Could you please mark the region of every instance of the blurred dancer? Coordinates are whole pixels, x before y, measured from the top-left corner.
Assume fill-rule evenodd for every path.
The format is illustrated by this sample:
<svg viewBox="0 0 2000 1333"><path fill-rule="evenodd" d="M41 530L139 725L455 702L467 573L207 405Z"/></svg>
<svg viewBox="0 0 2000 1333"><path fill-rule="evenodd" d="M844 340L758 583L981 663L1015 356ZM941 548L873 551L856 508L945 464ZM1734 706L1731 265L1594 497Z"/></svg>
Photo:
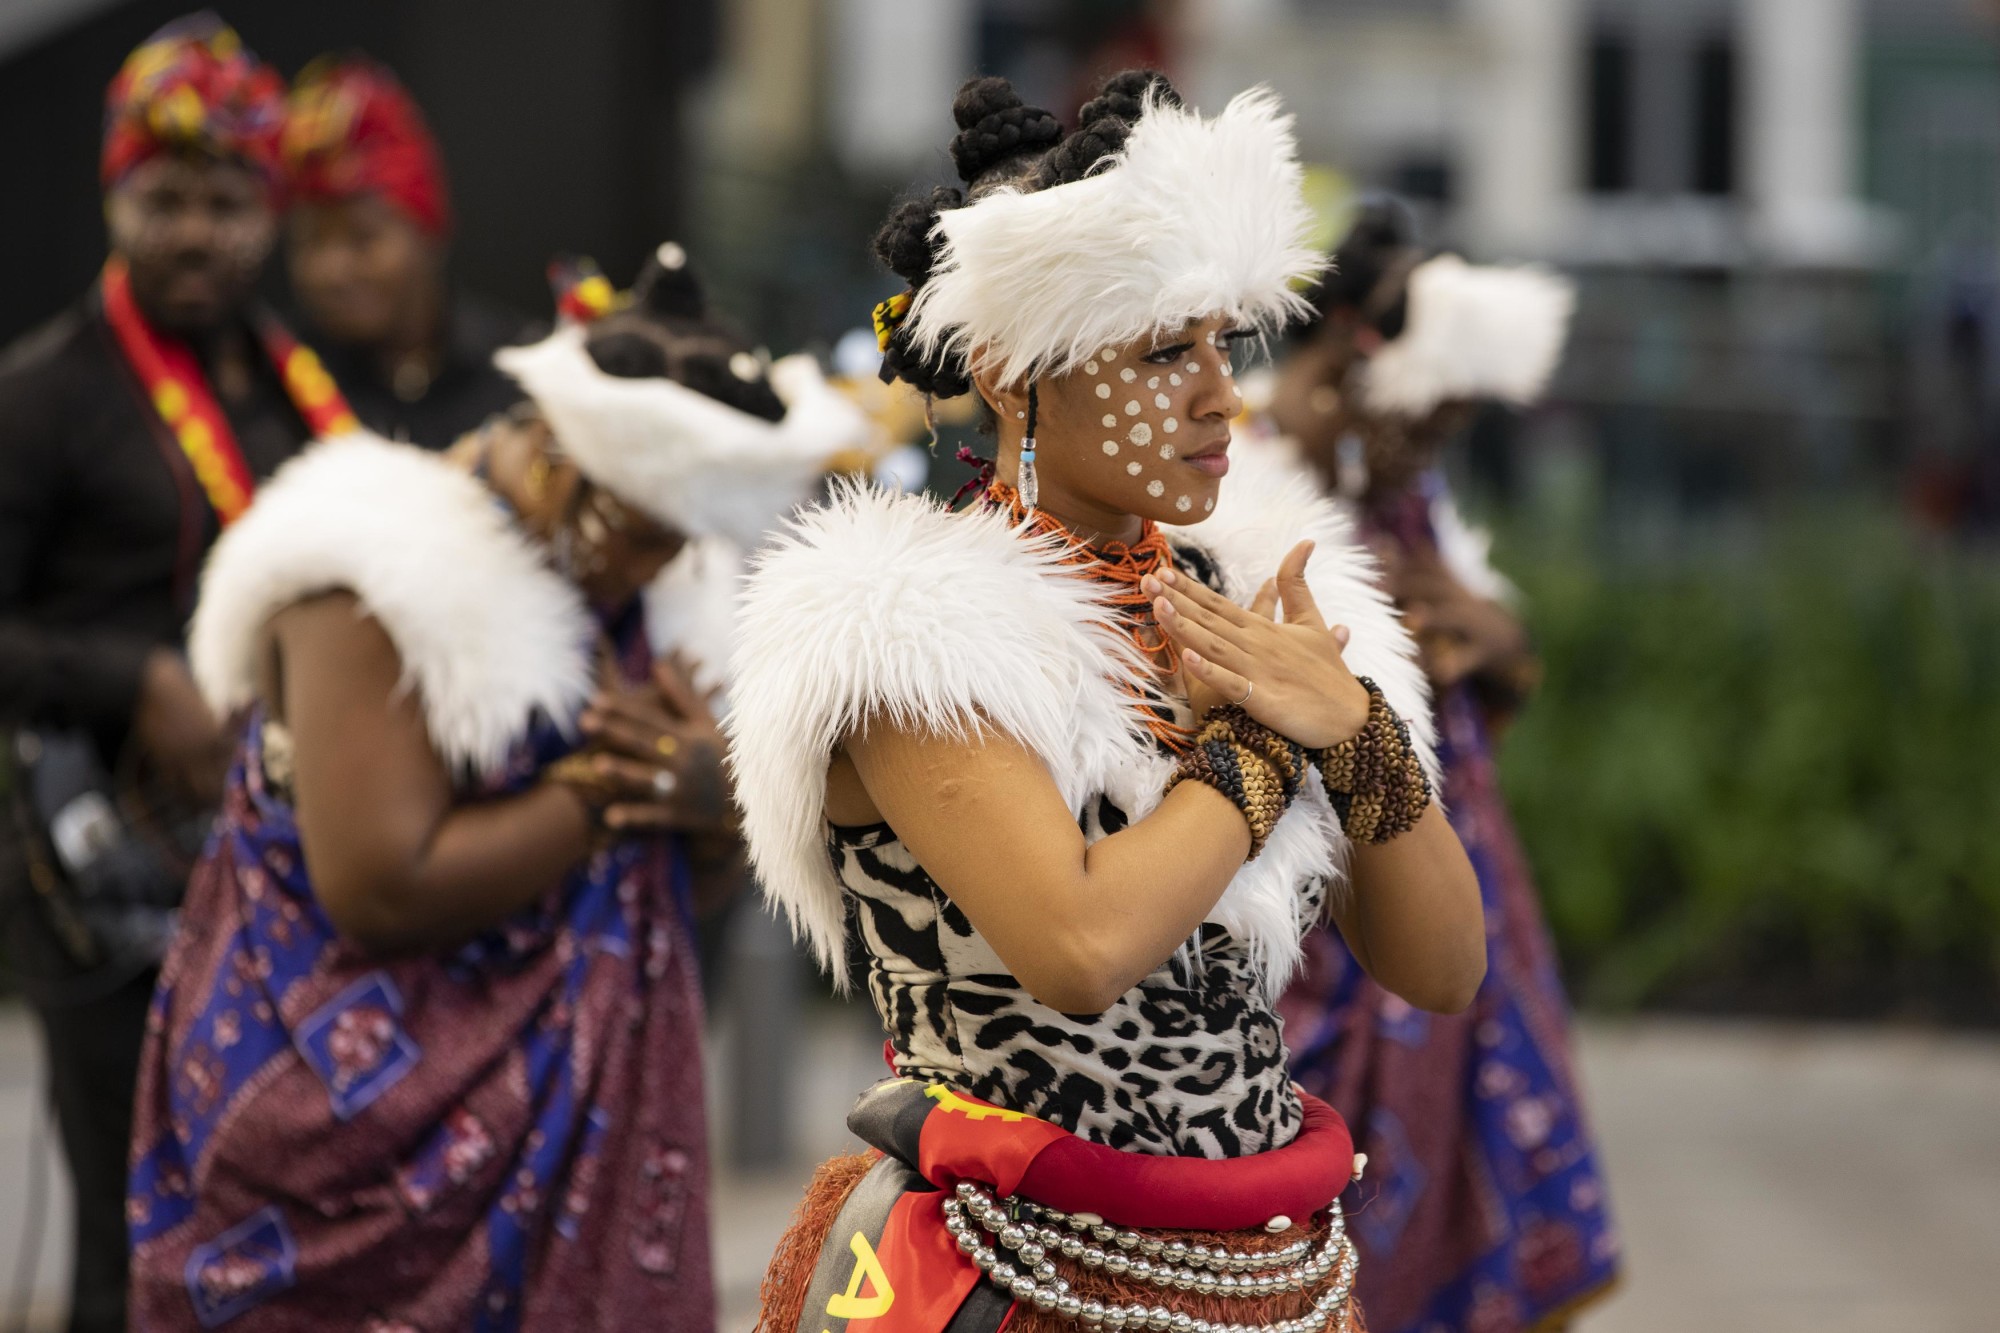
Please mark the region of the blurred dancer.
<svg viewBox="0 0 2000 1333"><path fill-rule="evenodd" d="M1483 964L1476 883L1427 785L1424 688L1408 643L1342 516L1295 471L1235 472L1232 341L1280 326L1303 305L1291 281L1317 271L1289 116L1261 89L1204 118L1154 75L1132 72L1108 83L1070 135L998 77L972 80L957 93L952 158L965 185L901 204L876 235L876 251L910 286L876 310L885 372L939 397L976 393L994 416L1000 455L979 502L959 513L921 497L852 488L805 516L760 561L748 587L730 732L747 837L766 892L832 967L857 943L897 1076L866 1092L847 1122L877 1153L832 1161L814 1183L765 1280L762 1327L773 1333L870 1326L930 1333L1139 1328L1205 1333L1246 1325L1315 1333L1347 1326L1354 1260L1335 1201L1355 1167L1340 1117L1291 1083L1273 1002L1308 922L1330 912L1387 984L1417 1003L1449 1010L1470 1000Z"/></svg>
<svg viewBox="0 0 2000 1333"><path fill-rule="evenodd" d="M494 365L493 352L523 336L523 322L450 288L447 260L453 222L442 159L419 108L386 67L358 57L322 57L303 70L292 89L284 139L284 158L293 204L287 228L290 278L312 339L365 426L382 436L440 449L520 398L518 387Z"/></svg>
<svg viewBox="0 0 2000 1333"><path fill-rule="evenodd" d="M77 1191L72 1328L124 1329L124 1185L133 1083L148 996L191 862L226 774L229 742L194 687L180 648L204 550L248 504L253 488L319 430L341 429L350 418L316 360L252 302L251 293L273 243L283 83L224 26L206 14L169 25L132 53L108 89L101 169L111 252L99 280L77 305L5 353L0 369L0 716L19 731L11 792L33 895L10 896L7 926L26 991L44 1027L56 1113Z"/></svg>
<svg viewBox="0 0 2000 1333"><path fill-rule="evenodd" d="M248 706L250 719L215 839L190 888L185 924L163 973L141 1075L130 1199L137 1328L712 1330L699 990L689 923L694 895L741 878L722 744L702 685L724 665L713 607L730 591L697 582L667 604L679 621L651 626L638 594L704 535L748 543L815 484L824 456L851 439L854 411L803 365L770 369L706 314L676 247L662 247L625 309L501 356L531 405L485 426L444 457L359 434L318 444L280 475L210 561L191 637L196 673L217 710Z"/></svg>
<svg viewBox="0 0 2000 1333"><path fill-rule="evenodd" d="M1427 1333L1436 1328L1501 1333L1554 1327L1613 1281L1618 1251L1570 1057L1567 1008L1546 927L1496 779L1491 736L1530 690L1538 672L1523 629L1506 604L1509 588L1485 563L1484 540L1461 522L1436 470L1441 448L1463 429L1479 401L1529 402L1539 396L1559 357L1572 303L1567 282L1535 270L1470 267L1452 255L1425 258L1399 205L1384 200L1366 207L1315 297L1321 317L1280 370L1270 418L1315 468L1328 491L1353 504L1418 645L1435 701L1444 806L1477 871L1487 920L1489 970L1471 1009L1455 1016L1421 1013L1370 979L1335 931L1319 930L1308 941L1307 970L1281 1004L1296 1078L1347 1116L1369 1161L1352 1227L1363 1257L1359 1290L1374 1333Z"/></svg>

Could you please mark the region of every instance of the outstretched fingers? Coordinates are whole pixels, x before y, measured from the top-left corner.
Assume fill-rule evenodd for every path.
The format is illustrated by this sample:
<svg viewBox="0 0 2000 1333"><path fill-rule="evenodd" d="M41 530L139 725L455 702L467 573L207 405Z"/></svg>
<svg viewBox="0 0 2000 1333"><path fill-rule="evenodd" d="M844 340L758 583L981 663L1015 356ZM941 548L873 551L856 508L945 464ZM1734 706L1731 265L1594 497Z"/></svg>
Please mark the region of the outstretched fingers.
<svg viewBox="0 0 2000 1333"><path fill-rule="evenodd" d="M1189 650L1239 672L1248 666L1251 654L1240 644L1225 634L1231 627L1219 623L1195 607L1184 613L1169 596L1156 597L1153 603L1155 618L1161 629L1184 651Z"/></svg>
<svg viewBox="0 0 2000 1333"><path fill-rule="evenodd" d="M1249 680L1241 674L1219 665L1191 648L1182 653L1183 669L1226 702L1239 703L1248 698L1251 692Z"/></svg>
<svg viewBox="0 0 2000 1333"><path fill-rule="evenodd" d="M1267 579L1260 587L1249 608L1253 614L1267 620L1274 619L1278 607L1279 599L1277 584L1275 579Z"/></svg>
<svg viewBox="0 0 2000 1333"><path fill-rule="evenodd" d="M1169 568L1161 569L1158 578L1185 611L1197 608L1228 624L1247 627L1256 623L1251 611L1210 588L1199 580Z"/></svg>
<svg viewBox="0 0 2000 1333"><path fill-rule="evenodd" d="M1275 579L1286 623L1322 630L1326 628L1306 578L1306 569L1314 548L1314 543L1309 540L1297 544L1282 561Z"/></svg>

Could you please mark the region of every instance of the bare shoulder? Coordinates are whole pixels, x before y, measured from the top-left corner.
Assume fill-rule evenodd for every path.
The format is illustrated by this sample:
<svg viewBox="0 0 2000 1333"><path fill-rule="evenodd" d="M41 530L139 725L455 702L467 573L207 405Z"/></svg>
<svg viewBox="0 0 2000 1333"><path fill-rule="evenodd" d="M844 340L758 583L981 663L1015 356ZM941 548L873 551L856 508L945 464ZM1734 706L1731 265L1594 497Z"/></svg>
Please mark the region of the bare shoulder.
<svg viewBox="0 0 2000 1333"><path fill-rule="evenodd" d="M272 615L266 628L265 697L277 703L280 717L286 713L282 702L304 682L316 695L331 686L345 695L391 693L404 674L400 654L382 623L368 613L359 598L349 590L331 590L295 601Z"/></svg>
<svg viewBox="0 0 2000 1333"><path fill-rule="evenodd" d="M1030 790L1054 792L1054 784L1043 761L1019 740L984 723L963 733L945 733L925 727L876 721L851 733L829 766L828 815L838 823L867 822L842 818L841 814L875 812L876 820L917 814L925 819L962 817L967 810L991 810L993 804L1019 798ZM842 811L835 811L836 782L842 798Z"/></svg>

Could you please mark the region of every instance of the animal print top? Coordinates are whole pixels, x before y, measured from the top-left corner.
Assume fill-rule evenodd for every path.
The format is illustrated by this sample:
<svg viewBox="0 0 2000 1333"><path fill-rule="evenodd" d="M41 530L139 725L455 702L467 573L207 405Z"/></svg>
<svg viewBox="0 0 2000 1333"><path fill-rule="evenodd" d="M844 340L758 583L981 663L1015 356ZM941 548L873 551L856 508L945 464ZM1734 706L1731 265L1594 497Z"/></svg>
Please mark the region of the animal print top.
<svg viewBox="0 0 2000 1333"><path fill-rule="evenodd" d="M868 990L889 1036L898 1073L941 1081L995 1104L1032 1113L1099 1144L1156 1155L1229 1158L1261 1152L1291 1143L1302 1122L1302 1108L1289 1076L1280 1023L1243 944L1211 922L1185 947L1100 1015L1063 1015L1035 1000L885 824L828 827L828 850L846 897L850 934L866 945ZM1126 827L1128 815L1101 796L1087 806L1080 824L1092 841ZM1315 920L1324 905L1325 884L1301 885L1302 919ZM1212 583L1215 575L1192 552L1180 552L1182 567Z"/></svg>

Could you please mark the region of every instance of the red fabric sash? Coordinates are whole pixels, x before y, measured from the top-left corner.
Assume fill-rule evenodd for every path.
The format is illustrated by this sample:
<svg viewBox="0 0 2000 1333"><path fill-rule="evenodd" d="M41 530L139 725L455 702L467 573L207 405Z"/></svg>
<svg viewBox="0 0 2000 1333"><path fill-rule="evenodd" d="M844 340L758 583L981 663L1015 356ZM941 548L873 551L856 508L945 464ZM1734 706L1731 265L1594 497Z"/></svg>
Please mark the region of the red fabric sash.
<svg viewBox="0 0 2000 1333"><path fill-rule="evenodd" d="M829 1237L829 1248L852 1248L854 1264L844 1293L835 1293L826 1311L807 1310L801 1328L841 1328L843 1333L937 1333L945 1329L980 1278L979 1270L958 1249L944 1226L943 1204L960 1181L972 1181L1072 1213L1094 1212L1115 1226L1221 1232L1258 1228L1279 1214L1301 1223L1326 1209L1353 1177L1353 1143L1341 1116L1323 1101L1304 1095L1305 1119L1298 1137L1284 1148L1244 1158L1217 1160L1148 1156L1095 1145L1034 1116L997 1107L934 1083L923 1091L933 1104L921 1124L917 1169L937 1190L902 1194L874 1244L862 1234Z"/></svg>
<svg viewBox="0 0 2000 1333"><path fill-rule="evenodd" d="M213 394L198 360L185 342L159 333L145 320L131 294L129 274L123 260L115 256L106 262L101 281L104 313L123 355L143 385L150 405L175 436L224 527L248 509L256 483L242 455L228 419ZM269 317L258 320L256 333L263 350L276 369L293 404L315 438L357 430L357 420L316 355Z"/></svg>

